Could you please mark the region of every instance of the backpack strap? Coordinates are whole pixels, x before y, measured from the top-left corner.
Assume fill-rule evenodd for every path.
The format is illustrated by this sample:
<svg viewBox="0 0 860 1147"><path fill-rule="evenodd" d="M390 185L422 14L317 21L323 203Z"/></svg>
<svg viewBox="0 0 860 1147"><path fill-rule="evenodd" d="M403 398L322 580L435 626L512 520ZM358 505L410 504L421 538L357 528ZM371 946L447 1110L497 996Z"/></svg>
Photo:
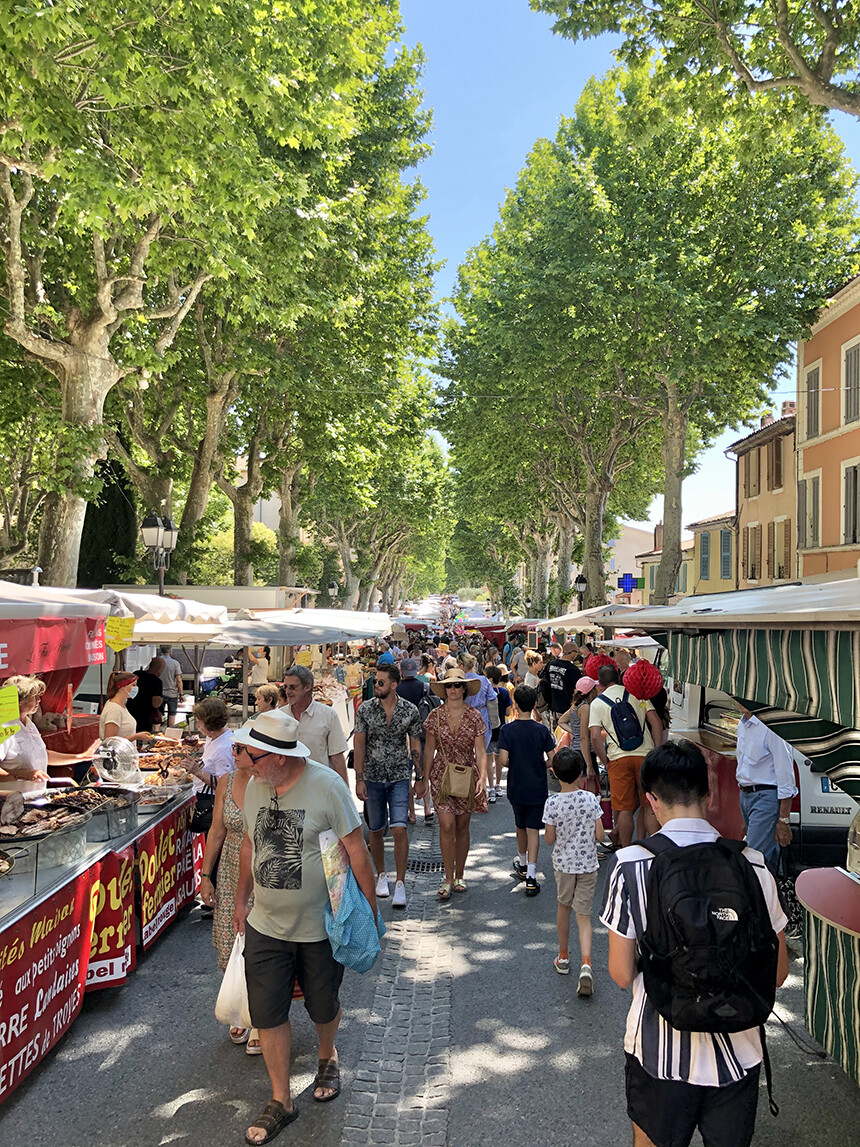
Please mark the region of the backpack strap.
<svg viewBox="0 0 860 1147"><path fill-rule="evenodd" d="M655 856L679 847L672 839L660 833L656 833L643 840L638 840L634 842L636 844L650 852Z"/></svg>
<svg viewBox="0 0 860 1147"><path fill-rule="evenodd" d="M765 1028L763 1024L759 1026L759 1031L762 1049L762 1059L765 1075L769 1109L772 1116L777 1117L780 1110L773 1097L773 1086L771 1064L767 1048L766 1041Z"/></svg>

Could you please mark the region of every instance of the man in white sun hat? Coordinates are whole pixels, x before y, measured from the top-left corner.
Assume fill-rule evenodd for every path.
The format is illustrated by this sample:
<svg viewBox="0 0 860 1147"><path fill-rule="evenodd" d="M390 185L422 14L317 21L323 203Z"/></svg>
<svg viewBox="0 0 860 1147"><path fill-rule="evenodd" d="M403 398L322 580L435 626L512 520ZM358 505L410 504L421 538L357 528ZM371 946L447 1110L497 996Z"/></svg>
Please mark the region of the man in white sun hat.
<svg viewBox="0 0 860 1147"><path fill-rule="evenodd" d="M340 1093L340 1081L335 1039L341 1016L338 994L344 968L334 960L324 924L325 906L329 900L318 835L329 828L342 840L360 889L376 912L373 870L350 789L332 769L310 760L308 747L298 740L298 721L277 709L259 714L252 723L234 733L235 764L252 772L244 800L245 835L242 845L234 927L245 935L245 966L251 1019L259 1031L262 1051L272 1085L273 1099L246 1133L246 1143L268 1142L299 1115L290 1095L290 1004L296 979L303 991L306 1009L318 1032L319 1066L314 1085L314 1101L327 1103Z"/></svg>

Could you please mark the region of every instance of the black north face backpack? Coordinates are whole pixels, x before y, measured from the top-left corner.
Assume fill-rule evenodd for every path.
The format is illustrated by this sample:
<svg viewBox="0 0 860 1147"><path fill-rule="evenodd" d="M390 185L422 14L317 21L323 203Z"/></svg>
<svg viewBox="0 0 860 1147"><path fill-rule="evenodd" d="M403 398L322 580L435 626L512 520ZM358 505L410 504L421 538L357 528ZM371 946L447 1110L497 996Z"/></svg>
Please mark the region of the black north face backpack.
<svg viewBox="0 0 860 1147"><path fill-rule="evenodd" d="M641 962L646 994L660 1015L677 1030L720 1033L734 1033L765 1024L775 1001L778 944L761 887L751 864L743 857L744 842L726 839L682 847L658 833L641 845L656 856L648 874L646 928L640 940Z"/></svg>

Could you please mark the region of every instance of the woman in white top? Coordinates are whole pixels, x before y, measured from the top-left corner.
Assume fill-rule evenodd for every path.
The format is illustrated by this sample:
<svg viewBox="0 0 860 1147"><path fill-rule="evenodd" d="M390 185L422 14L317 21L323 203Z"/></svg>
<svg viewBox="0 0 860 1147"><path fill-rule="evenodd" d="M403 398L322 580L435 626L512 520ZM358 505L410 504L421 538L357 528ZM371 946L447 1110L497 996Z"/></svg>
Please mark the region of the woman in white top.
<svg viewBox="0 0 860 1147"><path fill-rule="evenodd" d="M258 686L267 684L271 651L268 646L254 648L249 648L249 657L252 663L249 681L249 686Z"/></svg>
<svg viewBox="0 0 860 1147"><path fill-rule="evenodd" d="M17 686L21 729L11 737L0 743L0 783L11 781L40 782L47 781L48 752L40 734L30 717L39 706L41 696L45 690L44 682L24 676L17 676L9 679L5 684Z"/></svg>
<svg viewBox="0 0 860 1147"><path fill-rule="evenodd" d="M254 717L249 717L243 727L250 726L256 720L256 716L264 712L271 711L281 706L281 702L280 686L273 684L266 684L260 686L256 691L254 698L256 713Z"/></svg>
<svg viewBox="0 0 860 1147"><path fill-rule="evenodd" d="M115 672L110 675L106 689L107 700L100 717L99 734L101 740L119 736L131 741L152 740L152 734L148 732L137 732L136 720L126 707L129 697L137 694L137 676L133 673L123 670Z"/></svg>
<svg viewBox="0 0 860 1147"><path fill-rule="evenodd" d="M46 782L48 778L48 764L66 764L80 760L77 755L49 752L32 718L40 704L40 700L46 689L45 683L37 678L25 676L12 676L4 684L15 686L18 692L20 729L0 744L0 787L15 786L15 782Z"/></svg>
<svg viewBox="0 0 860 1147"><path fill-rule="evenodd" d="M201 762L187 766L195 778L193 789L199 793L216 787L218 778L230 772L234 768L233 745L233 732L227 727L229 714L227 707L221 699L216 697L207 697L196 704L192 710L199 732L206 737Z"/></svg>

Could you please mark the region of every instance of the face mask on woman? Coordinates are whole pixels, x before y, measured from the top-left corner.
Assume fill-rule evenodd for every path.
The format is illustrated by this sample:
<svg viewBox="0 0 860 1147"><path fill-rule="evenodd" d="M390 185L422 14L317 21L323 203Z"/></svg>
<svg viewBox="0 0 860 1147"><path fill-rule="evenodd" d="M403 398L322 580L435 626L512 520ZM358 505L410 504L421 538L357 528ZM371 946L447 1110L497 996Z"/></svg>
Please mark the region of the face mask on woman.
<svg viewBox="0 0 860 1147"><path fill-rule="evenodd" d="M128 695L129 699L136 697L138 693L138 686L134 684L131 688Z"/></svg>

